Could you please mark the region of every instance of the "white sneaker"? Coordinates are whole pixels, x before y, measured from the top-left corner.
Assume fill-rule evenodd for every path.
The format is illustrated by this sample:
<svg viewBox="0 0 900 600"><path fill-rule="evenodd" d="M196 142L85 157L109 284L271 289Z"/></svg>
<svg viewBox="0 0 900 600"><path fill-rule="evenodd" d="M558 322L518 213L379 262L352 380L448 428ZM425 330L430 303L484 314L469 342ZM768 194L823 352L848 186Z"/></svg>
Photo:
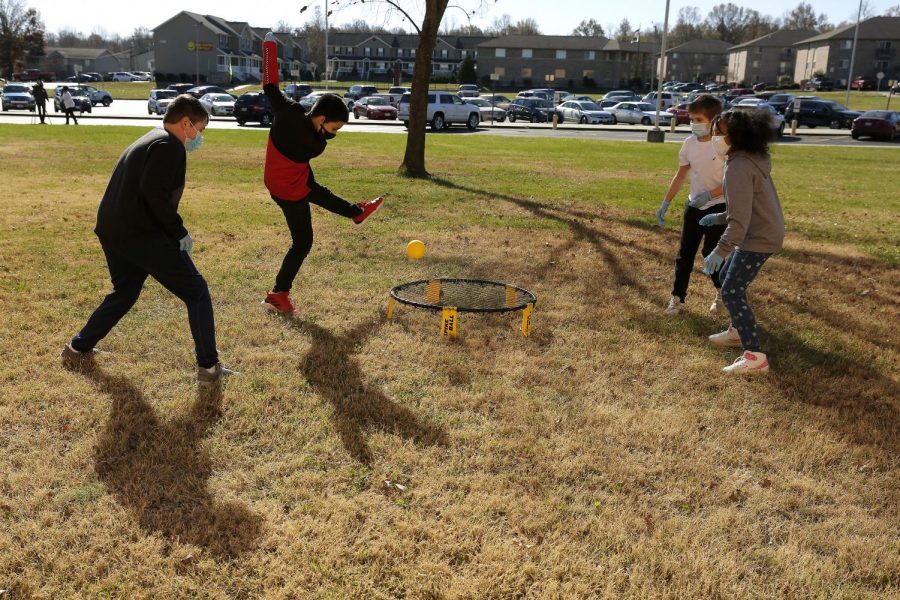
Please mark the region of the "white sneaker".
<svg viewBox="0 0 900 600"><path fill-rule="evenodd" d="M715 298L711 305L710 304L709 312L713 314L727 314L727 309L723 302L720 289L719 291L718 289Z"/></svg>
<svg viewBox="0 0 900 600"><path fill-rule="evenodd" d="M730 326L726 331L711 335L708 338L711 343L718 346L727 347L742 347L741 339L737 331L734 327Z"/></svg>
<svg viewBox="0 0 900 600"><path fill-rule="evenodd" d="M745 374L756 374L767 373L769 370L769 364L766 355L761 352L755 352L745 351L742 356L735 360L733 364L722 369L724 373Z"/></svg>
<svg viewBox="0 0 900 600"><path fill-rule="evenodd" d="M685 306L683 301L682 301L676 296L672 296L665 311L664 311L666 315L672 316L677 315L683 312Z"/></svg>

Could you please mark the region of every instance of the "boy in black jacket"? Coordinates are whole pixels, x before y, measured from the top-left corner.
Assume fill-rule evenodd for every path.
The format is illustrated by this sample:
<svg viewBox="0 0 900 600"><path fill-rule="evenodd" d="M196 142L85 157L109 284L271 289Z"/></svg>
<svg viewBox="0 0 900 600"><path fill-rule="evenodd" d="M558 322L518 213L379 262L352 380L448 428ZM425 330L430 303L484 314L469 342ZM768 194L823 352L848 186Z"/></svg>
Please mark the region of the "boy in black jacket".
<svg viewBox="0 0 900 600"><path fill-rule="evenodd" d="M359 224L380 208L384 198L353 204L346 201L315 181L309 161L324 152L328 139L333 139L349 118L349 111L340 96L328 93L319 98L308 114L300 104L286 98L278 87L277 48L275 36L268 32L263 45L263 89L273 108L274 118L267 145L264 176L264 182L272 198L283 212L292 237L292 244L285 255L274 286L262 302L267 308L284 313L293 313L295 309L289 295L295 277L312 246L313 238L310 203L316 204L334 213L347 217Z"/></svg>
<svg viewBox="0 0 900 600"><path fill-rule="evenodd" d="M166 112L162 128L152 130L127 148L118 160L99 207L95 230L105 255L114 289L94 312L84 327L63 349L61 356L64 367L77 369L89 366L95 345L103 339L136 302L147 277L151 276L185 303L198 365L197 377L200 382L214 382L232 372L221 365L217 354L212 303L206 282L191 260L192 241L178 213L178 205L184 189L186 170L186 152L196 150L202 144L202 134L208 123L208 114L198 100L188 95L180 95L172 102Z"/></svg>

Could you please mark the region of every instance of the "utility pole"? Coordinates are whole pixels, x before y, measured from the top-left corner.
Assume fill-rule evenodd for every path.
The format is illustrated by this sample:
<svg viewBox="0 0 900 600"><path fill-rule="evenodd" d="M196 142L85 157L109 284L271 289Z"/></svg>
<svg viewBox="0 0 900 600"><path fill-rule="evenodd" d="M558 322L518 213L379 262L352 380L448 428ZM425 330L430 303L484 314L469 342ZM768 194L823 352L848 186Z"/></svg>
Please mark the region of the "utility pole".
<svg viewBox="0 0 900 600"><path fill-rule="evenodd" d="M854 64L857 45L861 13L863 0L860 0L856 25L854 32L854 36L848 75L845 102L845 106L849 107L849 102L851 86L853 75Z"/></svg>
<svg viewBox="0 0 900 600"><path fill-rule="evenodd" d="M324 34L325 42L324 54L325 62L325 86L327 91L329 88L329 84L328 80L330 75L329 74L328 44L328 17L329 13L328 8L328 0L325 0L325 36Z"/></svg>
<svg viewBox="0 0 900 600"><path fill-rule="evenodd" d="M195 31L195 44L194 48L195 56L195 85L200 86L199 71L199 31L202 21L196 22Z"/></svg>
<svg viewBox="0 0 900 600"><path fill-rule="evenodd" d="M662 86L666 63L665 58L667 39L668 20L670 4L670 0L666 0L664 23L661 44L660 60L659 63L662 67L657 75L656 119L654 129L647 131L647 142L664 142L665 138L665 132L659 128L659 122L662 99L661 95L662 91Z"/></svg>

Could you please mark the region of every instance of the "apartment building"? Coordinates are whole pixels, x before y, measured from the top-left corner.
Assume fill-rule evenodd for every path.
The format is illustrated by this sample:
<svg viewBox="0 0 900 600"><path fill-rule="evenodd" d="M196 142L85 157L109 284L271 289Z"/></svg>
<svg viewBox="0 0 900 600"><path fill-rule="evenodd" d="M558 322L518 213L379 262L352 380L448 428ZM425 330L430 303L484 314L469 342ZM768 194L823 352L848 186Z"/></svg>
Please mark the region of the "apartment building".
<svg viewBox="0 0 900 600"><path fill-rule="evenodd" d="M664 60L658 61L664 74L664 79L668 81L695 82L705 83L710 82L723 81L727 70L728 62L728 50L731 44L720 40L696 39L668 49Z"/></svg>
<svg viewBox="0 0 900 600"><path fill-rule="evenodd" d="M793 79L796 65L797 51L793 44L816 35L816 31L782 29L730 48L727 57L727 82L748 86L763 82L777 83L780 77L787 76Z"/></svg>

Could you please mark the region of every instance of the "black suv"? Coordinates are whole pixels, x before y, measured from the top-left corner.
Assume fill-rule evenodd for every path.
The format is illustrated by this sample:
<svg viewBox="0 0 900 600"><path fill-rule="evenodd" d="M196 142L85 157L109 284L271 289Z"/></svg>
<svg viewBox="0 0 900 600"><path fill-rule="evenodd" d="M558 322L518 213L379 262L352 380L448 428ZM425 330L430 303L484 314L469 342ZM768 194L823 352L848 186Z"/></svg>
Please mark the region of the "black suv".
<svg viewBox="0 0 900 600"><path fill-rule="evenodd" d="M834 83L831 79L819 77L815 77L806 82L805 90L818 91L834 91Z"/></svg>
<svg viewBox="0 0 900 600"><path fill-rule="evenodd" d="M547 122L552 119L552 114L556 112L552 102L539 97L524 97L522 98L517 98L510 103L507 108L507 115L510 122L514 122L518 119L534 122Z"/></svg>
<svg viewBox="0 0 900 600"><path fill-rule="evenodd" d="M249 121L258 122L264 126L271 126L273 115L271 103L264 93L260 92L248 92L240 96L235 102L233 115L240 127Z"/></svg>
<svg viewBox="0 0 900 600"><path fill-rule="evenodd" d="M785 122L789 123L796 118L799 125L814 128L820 125L829 127L833 129L848 128L852 127L853 120L859 116L860 112L850 110L836 102L825 100L801 100L799 114L795 110L793 105L788 106L785 115Z"/></svg>
<svg viewBox="0 0 900 600"><path fill-rule="evenodd" d="M378 93L376 86L366 85L355 85L350 87L344 95L344 97L355 101L363 97L374 95Z"/></svg>
<svg viewBox="0 0 900 600"><path fill-rule="evenodd" d="M284 89L284 95L295 101L298 101L305 97L313 92L312 86L305 84L289 84Z"/></svg>

